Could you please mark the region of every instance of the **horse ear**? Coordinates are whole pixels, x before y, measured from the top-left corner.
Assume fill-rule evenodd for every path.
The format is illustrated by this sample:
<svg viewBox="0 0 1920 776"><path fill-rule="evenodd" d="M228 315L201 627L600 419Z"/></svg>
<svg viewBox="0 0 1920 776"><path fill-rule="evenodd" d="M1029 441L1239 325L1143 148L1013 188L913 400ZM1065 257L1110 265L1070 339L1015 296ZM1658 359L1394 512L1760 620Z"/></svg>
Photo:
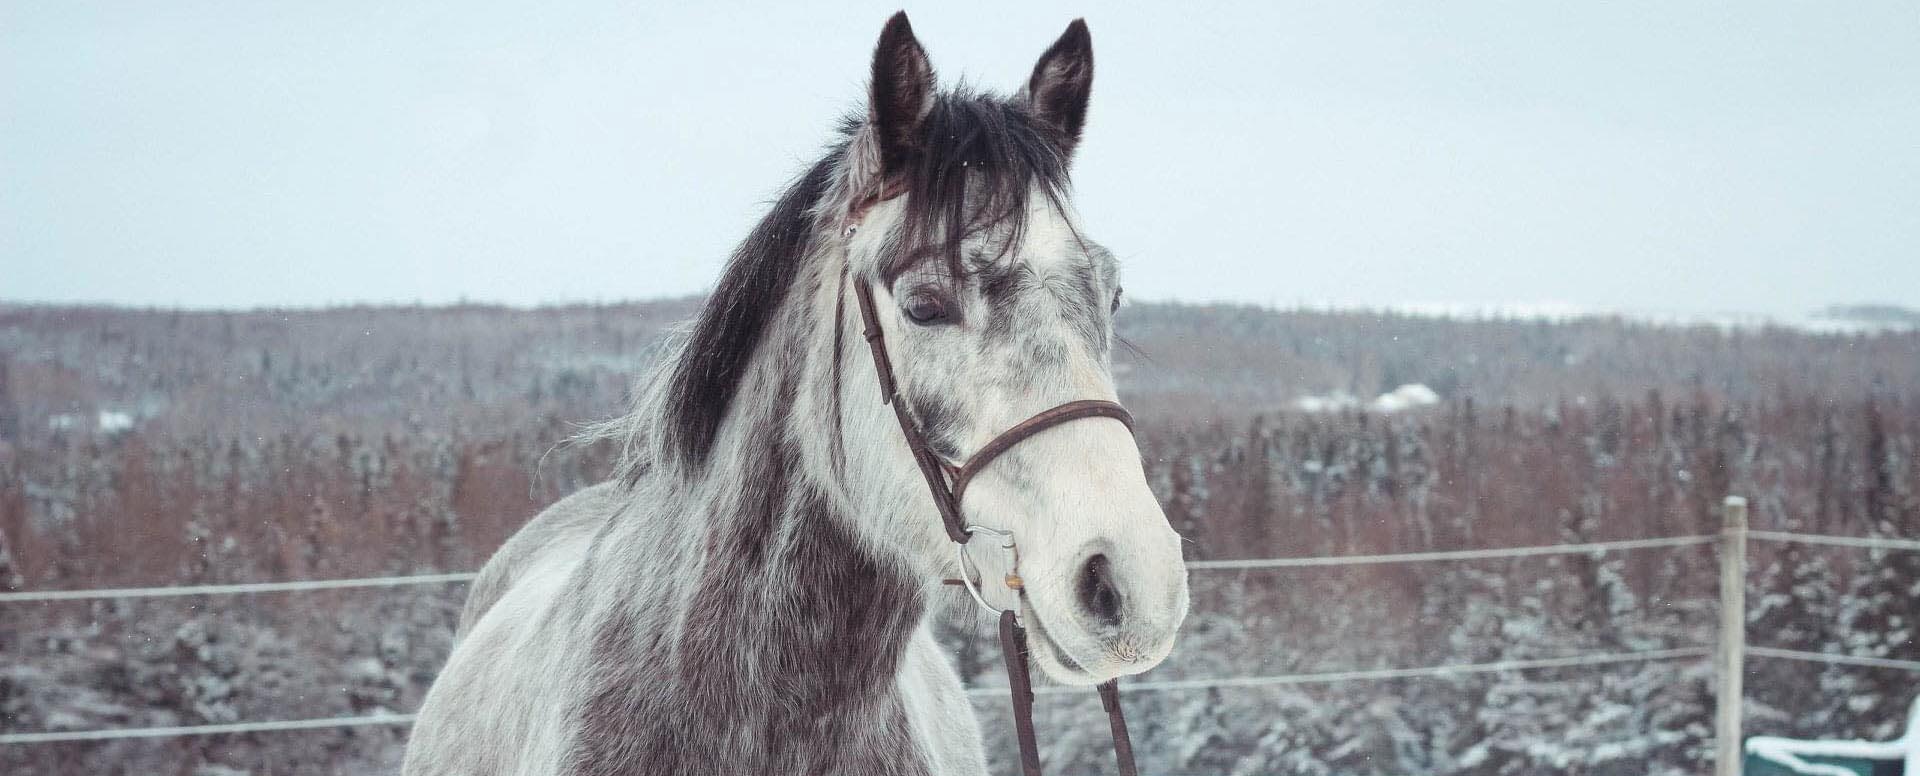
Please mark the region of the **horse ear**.
<svg viewBox="0 0 1920 776"><path fill-rule="evenodd" d="M1058 130L1064 139L1066 149L1070 154L1079 141L1087 112L1093 75L1093 55L1090 33L1083 19L1076 19L1040 58L1035 67L1025 90L1030 110L1036 118Z"/></svg>
<svg viewBox="0 0 1920 776"><path fill-rule="evenodd" d="M900 172L921 143L921 125L931 109L936 86L935 75L927 55L915 37L905 12L901 11L890 18L882 32L874 54L870 92L868 121L877 147L880 174L884 176Z"/></svg>

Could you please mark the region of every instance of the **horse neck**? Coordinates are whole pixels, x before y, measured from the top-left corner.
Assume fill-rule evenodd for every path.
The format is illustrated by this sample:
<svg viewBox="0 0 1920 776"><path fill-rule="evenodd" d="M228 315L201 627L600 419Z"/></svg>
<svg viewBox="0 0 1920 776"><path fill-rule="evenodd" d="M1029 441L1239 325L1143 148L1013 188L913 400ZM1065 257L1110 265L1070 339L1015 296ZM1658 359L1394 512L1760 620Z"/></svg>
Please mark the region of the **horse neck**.
<svg viewBox="0 0 1920 776"><path fill-rule="evenodd" d="M830 414L832 393L817 383L833 367L808 362L834 350L833 307L802 307L836 278L831 264L801 276L763 343L702 471L688 477L658 472L634 485L634 510L653 512L658 518L614 519L577 577L586 610L581 669L589 679L576 713L575 759L582 774L626 773L637 762L672 771L817 773L850 771L839 762L894 762L883 772L913 773L905 761L914 758L897 681L908 645L924 614L927 583L858 521L857 500L834 474L829 443L815 421ZM876 390L862 395L879 407Z"/></svg>
<svg viewBox="0 0 1920 776"><path fill-rule="evenodd" d="M844 249L836 248L816 253L817 276L802 285L806 295L794 301L812 313L814 335L806 345L796 406L786 419L794 436L819 442L816 454L805 458L809 471L839 509L855 518L849 522L864 541L919 580L934 580L946 574L951 548L934 503L901 430L892 406L883 399L879 376L868 342L859 304L856 272L849 267Z"/></svg>
<svg viewBox="0 0 1920 776"><path fill-rule="evenodd" d="M869 521L874 505L886 502L899 483L863 488L852 486L860 473L840 453L872 440L851 437L835 442L841 428L892 430L873 421L883 412L870 363L859 369L865 355L854 308L840 306L844 262L828 252L815 251L762 345L704 472L689 482L683 547L696 568L680 630L680 657L690 675L737 671L745 663L783 672L804 665L804 675L781 679L797 703L834 702L897 672L899 655L924 612L925 574L907 548L891 540L890 526Z"/></svg>

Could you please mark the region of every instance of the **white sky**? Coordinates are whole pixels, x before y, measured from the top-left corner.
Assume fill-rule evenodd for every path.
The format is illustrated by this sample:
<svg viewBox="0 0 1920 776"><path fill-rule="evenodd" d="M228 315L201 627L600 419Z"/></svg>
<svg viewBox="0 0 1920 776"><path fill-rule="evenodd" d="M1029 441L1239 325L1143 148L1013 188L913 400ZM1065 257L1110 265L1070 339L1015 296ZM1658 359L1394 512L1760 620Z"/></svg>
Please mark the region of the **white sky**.
<svg viewBox="0 0 1920 776"><path fill-rule="evenodd" d="M1387 305L1548 303L1633 310L1799 312L1833 302L1920 303L1920 12L1910 3L1474 3L1249 3L1239 6L938 3L908 10L941 75L1011 90L1071 17L1089 18L1098 60L1090 125L1076 171L1080 207L1093 235L1122 256L1133 297ZM236 307L362 301L542 302L650 297L703 291L769 198L820 149L835 118L860 99L871 45L893 4L843 3L831 9L715 3L247 2L62 0L0 3L0 299Z"/></svg>

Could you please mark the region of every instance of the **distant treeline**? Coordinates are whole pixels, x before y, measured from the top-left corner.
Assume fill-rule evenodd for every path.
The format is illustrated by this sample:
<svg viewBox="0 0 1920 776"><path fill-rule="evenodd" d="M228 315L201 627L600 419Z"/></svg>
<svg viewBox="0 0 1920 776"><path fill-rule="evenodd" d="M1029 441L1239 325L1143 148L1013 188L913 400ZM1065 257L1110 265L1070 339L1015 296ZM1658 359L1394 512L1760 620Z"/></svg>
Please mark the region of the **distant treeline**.
<svg viewBox="0 0 1920 776"><path fill-rule="evenodd" d="M1122 314L1121 395L1137 408L1150 479L1195 559L1361 554L1711 533L1724 494L1748 495L1759 529L1920 537L1920 336L1669 328L1619 321L1478 321L1140 304ZM614 414L664 334L695 302L519 310L473 307L226 313L0 307L0 589L51 589L324 578L474 569L538 507L606 475L612 451L600 445L562 445L581 422ZM447 653L461 590L457 588L1 606L0 732L184 724L411 710ZM1134 695L1143 762L1156 771L1242 773L1701 773L1710 741L1711 699L1702 665L1662 663L1340 686ZM1196 678L1515 659L1711 643L1712 552L1697 548L1561 558L1195 575L1195 611L1177 656L1154 676ZM1753 644L1914 660L1920 566L1912 556L1755 543L1750 588ZM404 731L371 729L0 748L0 771L56 773L358 773L392 766ZM1748 725L1759 732L1879 739L1895 732L1915 687L1910 674L1753 661ZM1337 391L1367 397L1409 382L1433 387L1442 404L1401 413L1291 411L1295 398ZM941 619L965 674L998 682L983 627L960 609ZM1098 730L1050 738L1062 774L1105 769ZM1100 719L1091 714L1048 700L1041 724L1071 729Z"/></svg>

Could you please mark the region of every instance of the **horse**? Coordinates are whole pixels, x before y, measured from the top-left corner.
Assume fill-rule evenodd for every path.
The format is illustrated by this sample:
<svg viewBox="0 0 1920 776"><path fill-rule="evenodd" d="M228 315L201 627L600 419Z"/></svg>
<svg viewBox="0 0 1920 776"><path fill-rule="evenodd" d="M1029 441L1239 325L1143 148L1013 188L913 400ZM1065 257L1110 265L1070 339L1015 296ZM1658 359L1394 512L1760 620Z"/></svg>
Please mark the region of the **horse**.
<svg viewBox="0 0 1920 776"><path fill-rule="evenodd" d="M874 50L867 100L735 250L705 306L636 391L631 411L590 431L620 448L614 477L548 506L499 549L472 583L452 653L418 711L402 766L405 776L803 773L973 775L987 772L979 726L954 666L930 633L929 612L944 577L1004 574L1008 585L981 585L982 602L1015 611L1033 635L1024 659L1059 684L1091 686L1149 669L1167 657L1189 604L1180 541L1149 489L1129 426L1095 415L1031 430L974 474L962 508L968 528L1011 533L1013 553L950 544L916 456L955 466L1046 408L1075 403L1119 407L1109 361L1121 291L1115 256L1085 235L1070 199L1069 163L1083 133L1093 72L1091 34L1078 19L1041 55L1024 87L1010 97L941 86L903 12L888 20ZM864 358L864 337L885 337L888 360Z"/></svg>

